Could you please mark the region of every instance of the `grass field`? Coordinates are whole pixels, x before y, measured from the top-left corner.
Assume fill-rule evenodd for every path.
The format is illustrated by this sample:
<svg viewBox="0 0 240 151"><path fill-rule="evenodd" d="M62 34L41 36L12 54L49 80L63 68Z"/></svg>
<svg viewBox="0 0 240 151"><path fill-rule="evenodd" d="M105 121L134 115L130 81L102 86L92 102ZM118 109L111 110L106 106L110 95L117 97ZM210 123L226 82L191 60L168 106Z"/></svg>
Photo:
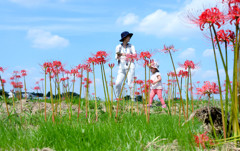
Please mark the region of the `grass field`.
<svg viewBox="0 0 240 151"><path fill-rule="evenodd" d="M151 109L150 122L147 123L145 114L137 114L136 109L136 102L134 102L134 112L131 114L131 102L127 101L121 103L121 110L117 120L113 117L109 117L108 113L104 111L104 102L98 101L99 111L98 109L99 117L97 123L95 120L94 105L94 101L90 101L89 105L90 111L87 119L85 113L85 105L83 100L79 121L77 118L77 111L74 112L70 121L67 112L63 112L62 116L56 116L55 123L52 122L51 116L51 112L48 112L47 120L45 123L43 109L39 112L33 114L26 112L21 114L12 112L11 116L7 118L6 114L0 114L0 150L27 150L47 148L55 150L135 150L196 150L197 148L194 138L194 135L204 132L200 122L196 118L193 122L189 122L183 126L179 126L179 118L178 114L172 115L167 115L167 110L163 110L160 106L155 106ZM207 103L205 102L198 102L198 108ZM75 101L74 105L77 105L77 97ZM181 125L184 121L182 116L181 121ZM122 108L124 104L127 108ZM143 105L140 102L139 107ZM35 102L37 106L36 100L32 101ZM30 104L30 101L25 104ZM159 103L156 101L155 105Z"/></svg>

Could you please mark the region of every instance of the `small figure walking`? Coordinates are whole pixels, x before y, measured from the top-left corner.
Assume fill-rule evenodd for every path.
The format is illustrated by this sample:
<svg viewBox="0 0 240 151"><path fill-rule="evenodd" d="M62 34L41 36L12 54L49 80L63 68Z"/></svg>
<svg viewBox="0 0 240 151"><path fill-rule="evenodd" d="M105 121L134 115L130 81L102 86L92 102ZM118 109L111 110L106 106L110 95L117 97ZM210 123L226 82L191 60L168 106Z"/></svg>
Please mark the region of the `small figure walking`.
<svg viewBox="0 0 240 151"><path fill-rule="evenodd" d="M166 105L162 96L162 80L161 75L158 69L159 67L158 63L154 61L152 61L150 65L151 72L152 74L151 78L152 82L150 96L150 98L148 106L151 107L152 105L153 99L156 94L157 94L160 101L161 101L162 107L162 108L166 108Z"/></svg>

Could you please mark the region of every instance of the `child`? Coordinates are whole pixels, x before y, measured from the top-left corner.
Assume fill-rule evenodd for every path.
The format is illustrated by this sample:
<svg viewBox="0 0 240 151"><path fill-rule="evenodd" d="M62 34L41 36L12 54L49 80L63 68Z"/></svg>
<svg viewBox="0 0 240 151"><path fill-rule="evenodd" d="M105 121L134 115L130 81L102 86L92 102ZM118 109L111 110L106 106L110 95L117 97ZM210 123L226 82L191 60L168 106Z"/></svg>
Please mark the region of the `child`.
<svg viewBox="0 0 240 151"><path fill-rule="evenodd" d="M162 108L166 108L166 106L164 100L162 96L162 87L161 76L158 69L159 68L159 64L158 66L157 62L153 61L150 66L150 67L152 74L151 78L152 82L150 96L150 98L148 106L152 107L152 102L155 95L157 94L160 101L161 101L162 107Z"/></svg>

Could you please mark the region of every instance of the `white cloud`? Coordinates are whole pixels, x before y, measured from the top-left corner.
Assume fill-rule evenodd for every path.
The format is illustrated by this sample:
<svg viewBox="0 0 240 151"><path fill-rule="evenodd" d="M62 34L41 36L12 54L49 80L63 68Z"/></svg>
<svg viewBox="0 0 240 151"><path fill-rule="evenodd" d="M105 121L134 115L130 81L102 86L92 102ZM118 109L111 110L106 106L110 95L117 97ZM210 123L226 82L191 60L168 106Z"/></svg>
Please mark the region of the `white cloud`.
<svg viewBox="0 0 240 151"><path fill-rule="evenodd" d="M138 18L140 18L136 15L132 13L128 13L127 15L120 17L117 19L117 24L126 25L124 26L134 24L138 23Z"/></svg>
<svg viewBox="0 0 240 151"><path fill-rule="evenodd" d="M205 57L213 57L214 55L213 49L206 49L203 53L202 55ZM220 54L219 53L217 49L216 51L216 55Z"/></svg>
<svg viewBox="0 0 240 151"><path fill-rule="evenodd" d="M136 31L142 32L148 34L155 35L159 37L180 37L180 39L188 39L186 38L192 35L196 35L196 32L200 32L200 28L196 26L191 24L188 20L187 15L188 13L193 11L194 15L195 14L202 12L197 10L203 10L203 8L208 8L214 6L216 6L216 0L208 1L210 0L187 0L185 1L186 5L182 8L181 7L178 11L172 12L168 12L161 9L159 9L152 13L144 17L135 28Z"/></svg>
<svg viewBox="0 0 240 151"><path fill-rule="evenodd" d="M181 52L179 56L178 57L182 59L188 59L195 58L195 49L193 48L187 48L185 51Z"/></svg>
<svg viewBox="0 0 240 151"><path fill-rule="evenodd" d="M155 35L159 37L170 36L178 36L185 37L186 32L187 33L190 33L192 30L181 22L180 17L179 19L180 12L177 12L169 13L160 9L157 10L151 14L150 14L141 20L139 24L136 28L137 31L146 33L147 34L151 34ZM181 30L178 29L182 28L181 29Z"/></svg>
<svg viewBox="0 0 240 151"><path fill-rule="evenodd" d="M32 47L36 48L45 49L57 48L61 48L65 47L69 45L69 41L66 39L57 35L53 35L52 33L42 30L38 29L30 29L28 32L27 36L32 42Z"/></svg>
<svg viewBox="0 0 240 151"><path fill-rule="evenodd" d="M213 49L206 49L203 53L202 55L205 57L213 56Z"/></svg>
<svg viewBox="0 0 240 151"><path fill-rule="evenodd" d="M216 79L217 81L217 74L216 70L207 70L203 72L202 73L202 78L209 79ZM219 73L220 77L221 80L225 80L225 70L223 69L219 69ZM231 80L232 76L233 70L228 70L228 73Z"/></svg>

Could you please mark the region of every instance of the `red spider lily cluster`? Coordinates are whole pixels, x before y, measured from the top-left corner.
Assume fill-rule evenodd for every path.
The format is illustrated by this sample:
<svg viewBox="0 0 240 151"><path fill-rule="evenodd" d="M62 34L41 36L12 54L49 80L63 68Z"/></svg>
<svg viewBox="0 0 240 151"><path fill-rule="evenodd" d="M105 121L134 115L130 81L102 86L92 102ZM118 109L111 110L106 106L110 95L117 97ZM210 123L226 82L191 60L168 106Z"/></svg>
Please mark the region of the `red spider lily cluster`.
<svg viewBox="0 0 240 151"><path fill-rule="evenodd" d="M23 77L26 76L27 76L27 74L26 70L21 70L21 73Z"/></svg>
<svg viewBox="0 0 240 151"><path fill-rule="evenodd" d="M180 67L185 68L185 70L189 68L190 69L195 69L196 68L196 64L194 64L194 62L190 60L187 60L183 63L185 64L180 64L179 63Z"/></svg>
<svg viewBox="0 0 240 151"><path fill-rule="evenodd" d="M203 30L205 28L205 24L209 24L212 25L214 24L218 26L219 29L223 23L224 25L225 20L224 22L224 14L216 7L212 7L214 8L207 9L200 15L198 21L197 19L197 24L198 24L201 30Z"/></svg>
<svg viewBox="0 0 240 151"><path fill-rule="evenodd" d="M216 83L214 82L210 83L209 81L205 81L203 86L201 87L203 88L197 88L197 93L205 96L206 95L208 95L210 98L210 95L214 94L218 94L219 93L219 89Z"/></svg>
<svg viewBox="0 0 240 151"><path fill-rule="evenodd" d="M34 89L35 90L37 91L41 89L40 88L39 86L35 86Z"/></svg>
<svg viewBox="0 0 240 151"><path fill-rule="evenodd" d="M138 60L138 58L137 54L127 54L126 57L126 61L131 62L133 62ZM145 56L144 58L149 58Z"/></svg>
<svg viewBox="0 0 240 151"><path fill-rule="evenodd" d="M108 59L106 58L110 55L105 51L99 51L93 56L95 57L90 58L92 57L89 58L87 62L89 63L100 64L105 64L106 63Z"/></svg>
<svg viewBox="0 0 240 151"><path fill-rule="evenodd" d="M230 42L234 42L235 37L235 33L233 31L229 30L222 30L224 29L220 30L217 32L217 39L220 41L218 42L224 43L222 42L227 42L229 45ZM214 40L216 44L216 42L217 40L216 41L216 37Z"/></svg>
<svg viewBox="0 0 240 151"><path fill-rule="evenodd" d="M176 77L175 71L174 73L173 71L166 74L171 77Z"/></svg>
<svg viewBox="0 0 240 151"><path fill-rule="evenodd" d="M3 67L0 67L0 72L4 72L4 71Z"/></svg>
<svg viewBox="0 0 240 151"><path fill-rule="evenodd" d="M198 147L202 146L203 149L207 148L206 147L206 145L214 145L213 140L206 135L207 133L208 132L204 132L206 133L195 135L194 134L195 142L197 146Z"/></svg>
<svg viewBox="0 0 240 151"><path fill-rule="evenodd" d="M172 51L173 52L177 51L174 47L174 45L166 46L165 44L164 47L161 51L165 53L170 53Z"/></svg>
<svg viewBox="0 0 240 151"><path fill-rule="evenodd" d="M84 78L84 80L86 84L84 86L86 89L88 85L88 88L92 82L89 78Z"/></svg>
<svg viewBox="0 0 240 151"><path fill-rule="evenodd" d="M149 51L144 51L146 52L141 52L140 54L140 58L144 60L149 59L152 57L152 56Z"/></svg>
<svg viewBox="0 0 240 151"><path fill-rule="evenodd" d="M4 85L6 82L6 80L5 79L1 79L1 83Z"/></svg>
<svg viewBox="0 0 240 151"><path fill-rule="evenodd" d="M181 78L185 77L188 77L188 71L186 71L180 70L177 75L179 77L183 77ZM175 73L174 72L174 74L175 74Z"/></svg>

